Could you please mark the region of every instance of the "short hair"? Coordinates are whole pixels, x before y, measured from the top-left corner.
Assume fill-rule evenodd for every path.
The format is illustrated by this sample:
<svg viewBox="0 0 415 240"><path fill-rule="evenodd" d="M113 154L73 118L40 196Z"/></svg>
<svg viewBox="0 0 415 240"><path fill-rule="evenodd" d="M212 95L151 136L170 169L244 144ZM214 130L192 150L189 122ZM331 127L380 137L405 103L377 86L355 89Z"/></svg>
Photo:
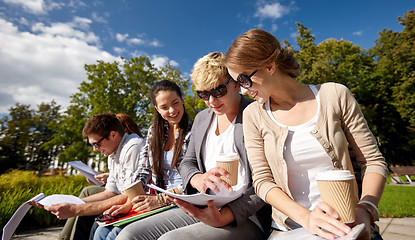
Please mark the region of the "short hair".
<svg viewBox="0 0 415 240"><path fill-rule="evenodd" d="M192 72L190 76L195 86L195 90L200 90L210 88L216 88L219 84L219 79L223 77L223 76L230 77L230 76L223 62L225 54L220 52L212 52L199 59L194 65Z"/></svg>
<svg viewBox="0 0 415 240"><path fill-rule="evenodd" d="M277 65L279 69L294 78L298 76L300 72L300 66L295 57L294 58L294 53L291 47L282 48L280 42L272 34L260 29L252 29L237 37L227 51L224 63L226 67L238 69L258 69L267 65L273 62Z"/></svg>
<svg viewBox="0 0 415 240"><path fill-rule="evenodd" d="M97 114L91 117L86 123L84 127L82 132L84 137L86 137L91 134L96 134L102 137L108 136L111 131L115 131L119 133L121 137L122 136L123 136L125 132L123 126L114 113L110 112L106 112L108 113Z"/></svg>

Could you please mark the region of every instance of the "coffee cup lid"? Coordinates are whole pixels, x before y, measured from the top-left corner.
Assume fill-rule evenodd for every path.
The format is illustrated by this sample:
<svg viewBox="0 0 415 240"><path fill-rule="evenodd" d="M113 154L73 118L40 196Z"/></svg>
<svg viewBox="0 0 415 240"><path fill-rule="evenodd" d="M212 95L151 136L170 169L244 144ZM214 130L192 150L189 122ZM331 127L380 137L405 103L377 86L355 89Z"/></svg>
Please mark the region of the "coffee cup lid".
<svg viewBox="0 0 415 240"><path fill-rule="evenodd" d="M223 161L221 162L232 161L239 160L239 155L236 153L222 153L221 155L220 153L217 159L217 161Z"/></svg>
<svg viewBox="0 0 415 240"><path fill-rule="evenodd" d="M325 181L335 181L350 180L355 178L354 175L351 174L349 170L331 170L333 171L329 171L319 172L316 177L316 180Z"/></svg>

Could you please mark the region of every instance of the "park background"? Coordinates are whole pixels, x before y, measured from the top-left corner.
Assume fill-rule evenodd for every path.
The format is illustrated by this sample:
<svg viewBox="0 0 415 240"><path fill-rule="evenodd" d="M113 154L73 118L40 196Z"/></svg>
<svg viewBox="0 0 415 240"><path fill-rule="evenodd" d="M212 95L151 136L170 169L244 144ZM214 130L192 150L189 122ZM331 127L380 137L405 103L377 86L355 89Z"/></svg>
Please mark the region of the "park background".
<svg viewBox="0 0 415 240"><path fill-rule="evenodd" d="M85 74L77 76L79 82L73 90L67 80L59 77L74 66L66 65L64 53L57 59L47 57L54 52L46 46L58 41L66 46L72 46L71 42L84 37L88 43L105 49L106 42L98 43L95 35L83 35L81 30L88 27L88 18L74 18L73 27L77 26L79 31L68 37L67 26L37 22L30 30L26 22L26 29L12 21L28 22L31 16L22 14L32 11L31 14L45 18L54 11L63 9L64 5L57 1L30 1L41 5L27 5L21 1L3 0L0 6L1 41L9 40L0 47L1 75L0 103L3 110L0 121L0 227L4 225L20 204L41 192L47 195L61 193L77 195L87 183L82 176L66 176L75 172L65 163L76 160L83 161L98 170L106 171L106 159L93 152L81 134L82 128L88 118L94 114L110 111L117 113L127 113L138 123L143 133L147 133L153 110L149 97L149 92L154 83L162 79L167 79L177 82L185 91L185 106L191 118L207 106L194 93L189 76L193 62L210 51L226 51L226 48L213 49L214 44L202 50L197 50L196 55L182 61L176 61L160 55L150 55L143 51L135 51L132 56L128 48L113 49L119 56L114 58L106 54L98 54L80 45L79 51L85 51L95 58L76 68ZM377 35L372 44L364 43L365 47L357 45L352 40L338 39L325 32L325 38L313 33L313 24L290 19L295 26L296 31L285 38L280 36L279 31L284 25L276 20L298 10L303 2L275 1L257 1L251 6L258 22L248 19L229 39L223 40L227 46L241 33L250 28L256 27L271 31L286 46L292 47L302 67L302 72L297 81L304 84L317 84L327 82L337 82L346 85L357 99L389 165L413 165L415 145L415 18L414 6L407 2L408 8L398 14L389 26L400 27L396 30L379 25ZM22 73L28 66L12 60L20 60L10 53L17 41L12 37L13 31L21 35L29 35L28 39L37 42L32 34L39 30L52 35L51 41L24 51L21 62L36 55L36 49L45 53L39 57L59 62L60 69L38 67L45 71L54 73L53 78L43 72ZM382 217L413 217L415 212L413 201L415 194L414 189L397 186L387 186L380 207ZM55 225L59 222L52 214L34 208L23 221L21 228ZM132 37L132 33L114 34L114 38L132 48L139 48L141 40L146 46L159 47L162 43L144 35ZM40 78L51 78L45 83L50 89L58 88L55 94L32 90L31 83L41 81ZM205 16L205 22L198 21L199 27L191 28L194 41L204 33L204 26L213 23ZM221 37L227 22L220 24L215 21L216 34ZM209 16L216 18L228 13L217 4L215 9L221 14ZM94 21L104 23L106 15L100 16L91 14ZM187 12L197 19L196 13L202 10L189 8ZM7 12L23 8L12 18ZM175 31L162 28L157 30L167 32L173 36ZM72 90L67 101L63 100L68 89ZM181 46L195 52L195 46ZM16 82L30 86L26 88L16 86ZM96 8L105 3L96 1ZM74 5L82 1L69 1ZM356 31L354 37L363 34ZM227 3L223 8L233 7ZM122 0L122 5L131 2ZM356 14L347 18L358 18ZM7 68L12 69L15 74L10 73ZM53 174L58 176L40 177ZM142 11L137 11L137 19ZM171 45L177 51L183 51ZM243 19L242 15L235 18Z"/></svg>

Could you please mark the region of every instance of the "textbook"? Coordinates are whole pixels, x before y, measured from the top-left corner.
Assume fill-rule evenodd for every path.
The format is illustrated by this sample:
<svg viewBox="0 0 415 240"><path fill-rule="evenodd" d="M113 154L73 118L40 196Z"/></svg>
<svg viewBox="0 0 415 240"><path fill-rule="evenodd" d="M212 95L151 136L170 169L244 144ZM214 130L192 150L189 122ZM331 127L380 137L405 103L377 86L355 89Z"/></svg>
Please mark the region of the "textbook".
<svg viewBox="0 0 415 240"><path fill-rule="evenodd" d="M13 215L3 228L3 232L2 237L3 240L9 240L20 223L23 218L32 206L28 202L34 201L45 206L50 206L55 204L67 202L68 203L79 204L86 203L76 196L56 194L45 197L43 193L41 193L36 196L22 204L15 212Z"/></svg>
<svg viewBox="0 0 415 240"><path fill-rule="evenodd" d="M171 204L170 205L164 206L161 207L150 211L140 211L136 212L132 210L127 214L123 214L119 217L118 215L108 220L98 220L102 215L99 216L96 220L99 226L103 226L102 227L110 225L117 226L121 226L134 221L144 218L175 207L177 205Z"/></svg>
<svg viewBox="0 0 415 240"><path fill-rule="evenodd" d="M71 161L67 163L69 164L96 185L99 186L103 186L104 184L97 180L94 176L99 174L99 173L87 165L80 161Z"/></svg>
<svg viewBox="0 0 415 240"><path fill-rule="evenodd" d="M176 198L187 202L197 206L206 206L208 201L213 200L214 200L215 206L219 208L232 201L240 197L244 193L246 189L244 185L238 190L230 192L226 191L228 190L223 189L219 186L220 191L221 189L221 194L216 195L212 194L199 193L190 195L184 195L176 194L160 188L152 184L148 184L147 186L156 190L160 192L162 192L174 198Z"/></svg>

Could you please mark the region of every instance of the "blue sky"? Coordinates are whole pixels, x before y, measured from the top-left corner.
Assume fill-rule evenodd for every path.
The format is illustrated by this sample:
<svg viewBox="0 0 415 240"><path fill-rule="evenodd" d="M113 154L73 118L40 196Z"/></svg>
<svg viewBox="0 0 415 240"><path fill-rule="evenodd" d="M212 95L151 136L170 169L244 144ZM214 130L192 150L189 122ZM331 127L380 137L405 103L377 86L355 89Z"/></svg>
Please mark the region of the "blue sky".
<svg viewBox="0 0 415 240"><path fill-rule="evenodd" d="M296 1L280 0L261 0L253 1L231 0L211 0L207 1L187 0L106 0L0 0L0 114L7 113L9 108L16 103L36 105L54 100L64 108L68 106L71 94L75 93L80 83L86 80L83 64L93 64L98 60L111 61L118 60L120 56L127 58L143 55L148 56L157 67L169 63L178 68L187 78L195 61L207 53L214 51L221 51L225 52L234 39L242 33L252 28L261 28L272 33L280 40L286 39L295 46L296 22L300 22L316 36L316 43L332 38L348 40L366 49L374 46L379 31L386 28L401 32L402 28L398 23L397 18L404 15L408 10L415 9L415 0L374 0L362 1L352 0L346 1L300 0Z"/></svg>

